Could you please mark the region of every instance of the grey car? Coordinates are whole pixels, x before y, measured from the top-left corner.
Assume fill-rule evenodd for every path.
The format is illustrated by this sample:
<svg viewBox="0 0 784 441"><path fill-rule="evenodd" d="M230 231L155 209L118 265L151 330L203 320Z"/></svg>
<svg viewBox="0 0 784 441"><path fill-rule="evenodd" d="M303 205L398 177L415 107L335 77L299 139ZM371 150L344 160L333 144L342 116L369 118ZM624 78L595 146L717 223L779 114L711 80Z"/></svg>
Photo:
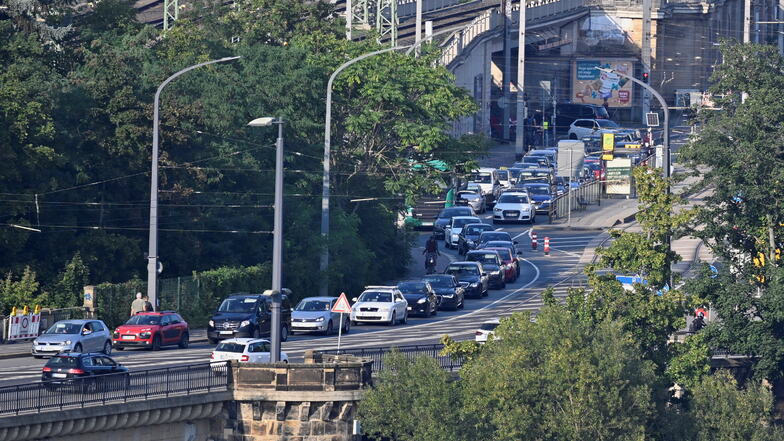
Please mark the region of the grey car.
<svg viewBox="0 0 784 441"><path fill-rule="evenodd" d="M485 198L479 191L469 190L462 190L457 192L455 204L460 205L468 205L473 209L475 213L484 213L486 208Z"/></svg>
<svg viewBox="0 0 784 441"><path fill-rule="evenodd" d="M45 356L51 356L63 352L77 353L82 352L101 352L109 356L112 350L111 335L105 323L100 320L86 319L79 320L64 320L58 321L33 341L31 352L35 358L41 358Z"/></svg>
<svg viewBox="0 0 784 441"><path fill-rule="evenodd" d="M337 331L340 325L340 313L330 312L338 298L330 297L309 297L301 300L292 312L292 325L291 332L318 332L326 334L330 334ZM350 317L347 315L342 318L343 333L348 333L350 329Z"/></svg>

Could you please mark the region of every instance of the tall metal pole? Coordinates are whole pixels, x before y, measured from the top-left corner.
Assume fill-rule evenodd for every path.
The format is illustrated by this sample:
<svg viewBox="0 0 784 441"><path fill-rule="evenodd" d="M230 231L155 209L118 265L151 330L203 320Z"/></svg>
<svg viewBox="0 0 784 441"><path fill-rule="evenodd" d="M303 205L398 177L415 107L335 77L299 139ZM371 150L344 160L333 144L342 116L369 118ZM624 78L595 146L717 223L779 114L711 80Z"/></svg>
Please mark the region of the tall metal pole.
<svg viewBox="0 0 784 441"><path fill-rule="evenodd" d="M517 84L516 115L517 120L515 146L515 154L516 160L521 159L524 153L526 140L525 137L527 110L524 99L525 95L525 49L526 27L526 4L525 0L521 0L519 15L518 46L517 69Z"/></svg>
<svg viewBox="0 0 784 441"><path fill-rule="evenodd" d="M423 0L416 0L415 27L415 34L416 32L415 41L415 45L417 46L416 55L419 56L419 45L421 44L422 28L422 4Z"/></svg>
<svg viewBox="0 0 784 441"><path fill-rule="evenodd" d="M651 64L651 30L652 0L642 0L642 37L641 52L642 70L643 74L650 74ZM650 112L650 96L647 90L643 88L642 95L642 111L641 120L645 122L645 115Z"/></svg>
<svg viewBox="0 0 784 441"><path fill-rule="evenodd" d="M158 186L159 182L158 175L159 141L159 105L161 92L166 85L179 76L193 69L212 64L235 60L242 57L234 56L209 61L190 66L177 72L169 77L158 87L154 96L153 137L151 171L150 212L148 259L147 270L148 274L147 283L148 281L147 292L149 300L156 310L158 306L157 291L158 279L158 264L159 260L158 251Z"/></svg>
<svg viewBox="0 0 784 441"><path fill-rule="evenodd" d="M320 288L320 295L324 296L328 295L328 277L326 273L329 263L329 248L328 244L329 236L329 223L330 175L331 139L331 117L332 89L335 78L346 68L357 62L373 56L388 52L409 48L406 54L410 54L414 50L419 47L424 40L420 40L420 44L397 46L376 51L365 54L348 61L340 66L333 72L328 81L326 102L324 148L323 163L322 198L321 235L324 243L320 259L320 271L323 278ZM432 37L449 32L453 32L453 29L446 29L435 33L430 36Z"/></svg>
<svg viewBox="0 0 784 441"><path fill-rule="evenodd" d="M352 0L346 0L346 11L345 15L346 21L346 40L352 40L353 16L354 18Z"/></svg>
<svg viewBox="0 0 784 441"><path fill-rule="evenodd" d="M511 41L510 37L512 12L511 9L511 0L503 0L502 4L504 12L504 25L503 29L504 37L503 41L504 63L502 74L503 83L502 87L503 99L503 113L502 136L504 140L510 139L511 94L510 90L511 74Z"/></svg>
<svg viewBox="0 0 784 441"><path fill-rule="evenodd" d="M271 346L271 363L280 362L281 342L281 310L282 266L282 248L283 226L282 216L283 212L283 151L284 147L283 134L283 119L277 118L275 122L278 126L278 137L276 141L275 184L273 254L272 285L273 295L271 306L271 330L270 334Z"/></svg>
<svg viewBox="0 0 784 441"><path fill-rule="evenodd" d="M750 36L751 28L751 6L752 0L744 0L744 6L743 29L743 43L747 44L751 42Z"/></svg>

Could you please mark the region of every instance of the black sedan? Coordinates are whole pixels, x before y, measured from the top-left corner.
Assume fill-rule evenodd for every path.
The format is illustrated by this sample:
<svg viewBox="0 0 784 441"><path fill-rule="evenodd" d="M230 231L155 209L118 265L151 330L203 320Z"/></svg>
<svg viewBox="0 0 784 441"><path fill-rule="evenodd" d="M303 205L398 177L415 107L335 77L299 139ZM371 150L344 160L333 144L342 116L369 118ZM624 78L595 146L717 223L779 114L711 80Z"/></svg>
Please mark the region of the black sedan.
<svg viewBox="0 0 784 441"><path fill-rule="evenodd" d="M101 353L61 353L49 359L42 369L41 381L47 382L46 387L52 390L58 386L68 384L85 392L91 391L125 389L129 383L128 369L115 361L110 357Z"/></svg>
<svg viewBox="0 0 784 441"><path fill-rule="evenodd" d="M477 244L475 248L483 248L484 244L490 241L508 241L517 244L513 239L510 233L505 231L487 231L480 234Z"/></svg>
<svg viewBox="0 0 784 441"><path fill-rule="evenodd" d="M462 255L476 247L480 234L486 231L493 231L494 227L491 225L483 223L472 223L464 226L458 236L458 253Z"/></svg>
<svg viewBox="0 0 784 441"><path fill-rule="evenodd" d="M465 287L465 298L470 296L478 298L488 295L488 277L480 262L464 262L453 262L449 264L444 273L455 277L458 281L468 283Z"/></svg>
<svg viewBox="0 0 784 441"><path fill-rule="evenodd" d="M461 284L454 276L446 274L434 274L423 277L423 280L429 283L439 298L439 309L444 310L457 310L464 308L465 290L466 283Z"/></svg>
<svg viewBox="0 0 784 441"><path fill-rule="evenodd" d="M409 315L418 315L428 317L437 314L438 304L438 298L435 292L431 286L427 281L410 281L398 283L397 287L402 293L408 304L407 308Z"/></svg>
<svg viewBox="0 0 784 441"><path fill-rule="evenodd" d="M453 217L462 216L474 216L475 214L472 208L467 206L456 206L454 207L446 208L441 211L434 223L433 232L437 239L445 239L445 228L450 224Z"/></svg>
<svg viewBox="0 0 784 441"><path fill-rule="evenodd" d="M494 250L483 250L475 250L471 251L466 254L466 261L477 262L481 263L484 271L488 277L488 283L491 288L496 289L503 289L506 287L504 269L502 259L498 252Z"/></svg>

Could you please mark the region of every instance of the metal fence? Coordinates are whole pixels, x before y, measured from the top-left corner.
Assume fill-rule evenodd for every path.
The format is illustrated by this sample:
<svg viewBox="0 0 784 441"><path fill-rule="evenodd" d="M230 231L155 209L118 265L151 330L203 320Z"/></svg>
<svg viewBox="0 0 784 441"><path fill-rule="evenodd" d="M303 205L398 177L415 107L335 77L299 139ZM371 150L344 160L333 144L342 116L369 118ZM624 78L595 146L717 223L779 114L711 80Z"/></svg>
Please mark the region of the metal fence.
<svg viewBox="0 0 784 441"><path fill-rule="evenodd" d="M572 210L572 212L586 209L588 206L593 204L600 205L603 192L603 181L594 181L576 188L574 188L560 196L556 197L551 203L548 214L549 222L552 222L557 219L567 217Z"/></svg>
<svg viewBox="0 0 784 441"><path fill-rule="evenodd" d="M384 347L362 348L343 350L331 350L319 351L324 354L331 354L350 355L373 360L372 371L376 373L384 369L384 357L391 352L395 351L405 356L407 359L412 360L419 356L427 356L435 359L443 370L454 371L460 369L466 360L459 358L454 358L448 355L442 355L441 352L445 346L441 344L433 344L429 345L415 345L392 347Z"/></svg>
<svg viewBox="0 0 784 441"><path fill-rule="evenodd" d="M228 363L203 363L190 365L77 378L71 380L38 382L0 388L0 415L17 415L29 413L40 413L45 411L71 409L181 395L188 395L228 390L230 378Z"/></svg>

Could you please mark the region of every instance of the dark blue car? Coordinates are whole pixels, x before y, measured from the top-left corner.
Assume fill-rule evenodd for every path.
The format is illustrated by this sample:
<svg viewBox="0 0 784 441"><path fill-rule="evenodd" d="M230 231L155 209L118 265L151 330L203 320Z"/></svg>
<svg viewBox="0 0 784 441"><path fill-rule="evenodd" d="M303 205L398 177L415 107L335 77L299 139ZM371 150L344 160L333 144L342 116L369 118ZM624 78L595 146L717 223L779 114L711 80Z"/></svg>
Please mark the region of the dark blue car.
<svg viewBox="0 0 784 441"><path fill-rule="evenodd" d="M548 213L552 201L555 197L551 192L551 186L543 183L530 183L524 185L525 190L528 192L529 196L535 207L537 213Z"/></svg>

